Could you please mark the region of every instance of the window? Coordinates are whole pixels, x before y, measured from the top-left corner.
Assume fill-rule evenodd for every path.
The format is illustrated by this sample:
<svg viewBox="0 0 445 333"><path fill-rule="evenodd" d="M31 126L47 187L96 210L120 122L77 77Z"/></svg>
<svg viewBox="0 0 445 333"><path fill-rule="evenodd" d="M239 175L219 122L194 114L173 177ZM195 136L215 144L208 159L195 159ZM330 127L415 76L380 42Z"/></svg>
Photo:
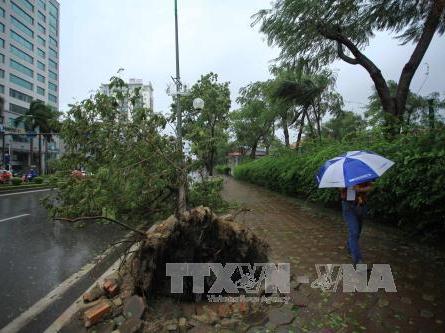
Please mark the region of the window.
<svg viewBox="0 0 445 333"><path fill-rule="evenodd" d="M46 16L42 13L39 11L38 11L37 15L39 19L40 20L44 22L46 22Z"/></svg>
<svg viewBox="0 0 445 333"><path fill-rule="evenodd" d="M0 54L0 63L4 63L5 59L5 56L2 54Z"/></svg>
<svg viewBox="0 0 445 333"><path fill-rule="evenodd" d="M11 67L12 68L32 78L33 78L33 70L32 70L25 66L19 63L12 59L10 59L10 63Z"/></svg>
<svg viewBox="0 0 445 333"><path fill-rule="evenodd" d="M16 105L12 103L9 103L9 109L12 113L13 112L21 114L25 114L28 110L27 108Z"/></svg>
<svg viewBox="0 0 445 333"><path fill-rule="evenodd" d="M4 70L2 69L0 69L0 78L4 78L5 74Z"/></svg>
<svg viewBox="0 0 445 333"><path fill-rule="evenodd" d="M39 45L41 46L45 46L46 44L45 39L40 36L38 36L37 39Z"/></svg>
<svg viewBox="0 0 445 333"><path fill-rule="evenodd" d="M41 88L42 87L37 86L37 93L40 95L45 96L45 89Z"/></svg>
<svg viewBox="0 0 445 333"><path fill-rule="evenodd" d="M45 77L43 75L39 74L37 74L37 78L39 82L44 83L45 83Z"/></svg>
<svg viewBox="0 0 445 333"><path fill-rule="evenodd" d="M55 47L59 46L58 45L57 40L50 36L49 37L49 44Z"/></svg>
<svg viewBox="0 0 445 333"><path fill-rule="evenodd" d="M38 0L37 2L38 6L44 10L46 10L46 5L44 0Z"/></svg>
<svg viewBox="0 0 445 333"><path fill-rule="evenodd" d="M3 48L5 47L5 43L4 39L0 38L0 47Z"/></svg>
<svg viewBox="0 0 445 333"><path fill-rule="evenodd" d="M34 7L31 3L30 1L26 0L17 0L17 1L22 7L27 9L28 10L32 12L34 11Z"/></svg>
<svg viewBox="0 0 445 333"><path fill-rule="evenodd" d="M55 27L53 28L57 29L57 19L52 16L50 16L48 20L50 26Z"/></svg>
<svg viewBox="0 0 445 333"><path fill-rule="evenodd" d="M57 70L57 63L54 61L50 59L49 60L49 68L55 70Z"/></svg>
<svg viewBox="0 0 445 333"><path fill-rule="evenodd" d="M57 51L53 50L55 49L49 48L49 53L50 57L54 58L58 58L58 54Z"/></svg>
<svg viewBox="0 0 445 333"><path fill-rule="evenodd" d="M3 86L5 85L0 85L0 93L3 94L4 94L5 87Z"/></svg>
<svg viewBox="0 0 445 333"><path fill-rule="evenodd" d="M51 33L56 36L58 35L57 30L57 29L50 25L49 28L50 33Z"/></svg>
<svg viewBox="0 0 445 333"><path fill-rule="evenodd" d="M49 77L54 80L57 81L58 77L59 76L55 73L51 71L49 71Z"/></svg>
<svg viewBox="0 0 445 333"><path fill-rule="evenodd" d="M49 14L55 18L58 18L58 9L53 3L49 2Z"/></svg>
<svg viewBox="0 0 445 333"><path fill-rule="evenodd" d="M26 53L12 45L10 45L10 50L12 54L25 61L31 64L33 64L34 63L33 58Z"/></svg>
<svg viewBox="0 0 445 333"><path fill-rule="evenodd" d="M11 39L16 42L20 45L29 50L33 52L34 48L33 44L23 37L15 32L11 30L10 33Z"/></svg>
<svg viewBox="0 0 445 333"><path fill-rule="evenodd" d="M10 82L32 91L33 89L33 84L30 82L19 77L15 75L10 73Z"/></svg>
<svg viewBox="0 0 445 333"><path fill-rule="evenodd" d="M50 82L48 84L48 88L53 91L56 92L57 92L57 85L54 84Z"/></svg>
<svg viewBox="0 0 445 333"><path fill-rule="evenodd" d="M5 10L4 9L0 7L0 17L3 17L4 19L5 15Z"/></svg>
<svg viewBox="0 0 445 333"><path fill-rule="evenodd" d="M38 69L43 70L41 71L45 71L45 66L46 68L45 64L41 63L43 62L37 61L37 65Z"/></svg>
<svg viewBox="0 0 445 333"><path fill-rule="evenodd" d="M0 22L0 32L4 33L5 31L5 25L4 24Z"/></svg>
<svg viewBox="0 0 445 333"><path fill-rule="evenodd" d="M9 95L12 97L25 102L29 103L33 100L32 96L30 96L21 92L18 91L11 88L9 90Z"/></svg>
<svg viewBox="0 0 445 333"><path fill-rule="evenodd" d="M11 6L12 12L16 13L17 15L18 16L25 22L32 25L34 24L34 19L29 15L21 8L13 2L11 2Z"/></svg>
<svg viewBox="0 0 445 333"><path fill-rule="evenodd" d="M32 30L30 29L24 24L13 16L11 16L11 21L13 25L28 36L32 38L34 37L34 34Z"/></svg>
<svg viewBox="0 0 445 333"><path fill-rule="evenodd" d="M57 97L51 94L48 94L48 97L49 101L54 102L52 103L57 103Z"/></svg>
<svg viewBox="0 0 445 333"><path fill-rule="evenodd" d="M45 53L44 51L39 48L38 47L37 52L38 56L44 59L45 59L46 54Z"/></svg>
<svg viewBox="0 0 445 333"><path fill-rule="evenodd" d="M36 26L38 27L38 31L43 34L46 34L46 29L43 25L39 24Z"/></svg>

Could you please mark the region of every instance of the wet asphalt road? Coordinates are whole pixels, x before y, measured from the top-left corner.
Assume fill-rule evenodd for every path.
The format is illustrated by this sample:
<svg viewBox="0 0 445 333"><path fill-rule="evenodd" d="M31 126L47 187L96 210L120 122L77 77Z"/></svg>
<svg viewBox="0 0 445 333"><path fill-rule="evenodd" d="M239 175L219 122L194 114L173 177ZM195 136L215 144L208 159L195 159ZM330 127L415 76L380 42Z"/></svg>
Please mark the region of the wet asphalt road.
<svg viewBox="0 0 445 333"><path fill-rule="evenodd" d="M78 228L68 223L62 222L50 222L46 211L40 204L40 200L51 192L50 191L26 193L8 195L0 194L0 329L52 290L103 251L112 243L120 239L125 235L125 231L114 225L102 225L90 223L83 228Z"/></svg>

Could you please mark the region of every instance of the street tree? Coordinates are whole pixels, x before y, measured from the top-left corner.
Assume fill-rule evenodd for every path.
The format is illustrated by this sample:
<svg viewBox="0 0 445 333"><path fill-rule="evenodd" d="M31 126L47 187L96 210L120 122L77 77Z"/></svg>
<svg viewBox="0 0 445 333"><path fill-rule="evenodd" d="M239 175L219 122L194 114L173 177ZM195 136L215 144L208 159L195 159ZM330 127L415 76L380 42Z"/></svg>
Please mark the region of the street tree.
<svg viewBox="0 0 445 333"><path fill-rule="evenodd" d="M256 82L240 89L240 96L236 99L241 106L239 109L231 113L231 127L238 144L242 147L248 147L250 151L250 157L255 160L257 147L261 142L266 143L271 143L274 130L274 123L277 116L276 110L271 107L268 92L268 82Z"/></svg>
<svg viewBox="0 0 445 333"><path fill-rule="evenodd" d="M335 140L340 140L348 138L361 132L365 129L365 122L361 116L351 111L344 111L339 113L327 121L322 125L322 132L324 137L331 138Z"/></svg>
<svg viewBox="0 0 445 333"><path fill-rule="evenodd" d="M298 128L297 147L300 144L304 128L309 128L309 137L321 139L322 119L327 114L335 115L340 112L343 106L343 100L340 94L335 91L335 75L329 70L324 69L315 73L307 71L300 71L295 75L280 76L276 78L273 84L273 90L272 94L275 102L287 104L292 115L292 119L291 123L295 123Z"/></svg>
<svg viewBox="0 0 445 333"><path fill-rule="evenodd" d="M318 68L339 59L353 65L359 65L367 71L373 81L384 112L391 116L392 132L397 131L397 123L405 113L410 84L428 48L435 33L442 35L445 30L445 0L408 0L404 1L396 0L383 1L347 0L338 1L318 0L276 0L270 9L261 10L255 15L253 24L260 24L260 31L267 35L269 43L278 46L281 50L279 59L286 63L293 63L302 58L308 66ZM363 51L377 31L388 31L396 34L396 38L404 44L411 42L416 45L408 61L404 66L397 83L397 90L392 93L380 69Z"/></svg>
<svg viewBox="0 0 445 333"><path fill-rule="evenodd" d="M425 96L409 91L406 106L406 111L402 118L400 123L402 132L405 132L412 128L419 127L434 127L436 115L440 116L440 111L443 111L445 107L445 100L438 92L434 92L426 96ZM369 125L375 129L382 128L384 132L387 123L386 119L387 115L384 111L377 93L374 88L373 93L369 96L365 114L366 119ZM390 80L387 84L391 92L397 91L397 82ZM440 121L440 117L436 120Z"/></svg>
<svg viewBox="0 0 445 333"><path fill-rule="evenodd" d="M43 136L47 143L52 137L52 132L58 128L59 124L59 119L60 113L52 107L39 100L33 100L25 113L14 120L15 126L24 125L25 131L32 133L38 130ZM30 137L30 152L28 162L30 167L33 163L33 137ZM41 171L41 140L40 135L38 136L39 148L39 171Z"/></svg>
<svg viewBox="0 0 445 333"><path fill-rule="evenodd" d="M212 73L200 76L202 77L191 88L189 94L181 98L181 104L183 112L183 124L184 138L191 142L191 151L199 160L205 168L209 175L213 175L213 171L222 150L224 150L228 141L228 128L229 124L228 119L231 103L230 97L229 82L218 82L218 74ZM196 97L204 100L205 104L203 110L195 110L193 107L193 101Z"/></svg>
<svg viewBox="0 0 445 333"><path fill-rule="evenodd" d="M56 197L46 201L52 215L57 217L76 218L99 216L121 220L146 221L152 218L155 213L169 213L174 210L174 198L178 190L178 166L179 154L175 145L175 140L166 134L161 134L167 122L164 117L140 105L137 90L126 97L126 84L115 76L110 83L110 91L114 92L110 97L99 92L80 102L71 105L61 126L60 134L64 141L66 151L55 167L63 181L59 182ZM124 99L129 102L126 111L122 110Z"/></svg>

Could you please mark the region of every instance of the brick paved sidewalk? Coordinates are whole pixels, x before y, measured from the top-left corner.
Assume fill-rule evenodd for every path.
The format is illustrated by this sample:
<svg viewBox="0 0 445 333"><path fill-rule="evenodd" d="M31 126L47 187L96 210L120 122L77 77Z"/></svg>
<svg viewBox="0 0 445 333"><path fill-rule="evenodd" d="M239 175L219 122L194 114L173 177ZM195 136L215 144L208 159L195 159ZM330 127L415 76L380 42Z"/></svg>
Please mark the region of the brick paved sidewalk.
<svg viewBox="0 0 445 333"><path fill-rule="evenodd" d="M299 286L297 293L298 303L308 305L292 309L297 313L296 322L306 331L324 328L331 328L333 332L445 332L445 266L444 255L422 246L402 239L400 232L395 229L365 222L361 244L366 263L390 263L398 293L386 293L381 290L377 293L344 293L340 291L333 293L324 293L305 284ZM338 263L350 263L350 259L344 247L347 231L339 212L322 213L323 210L308 207L304 202L278 194L257 186L237 181L232 178L226 177L223 195L226 200L237 203L252 210L237 216L237 221L246 224L271 244L271 260L278 262L290 262L292 276L309 275L312 282L316 277L315 264Z"/></svg>

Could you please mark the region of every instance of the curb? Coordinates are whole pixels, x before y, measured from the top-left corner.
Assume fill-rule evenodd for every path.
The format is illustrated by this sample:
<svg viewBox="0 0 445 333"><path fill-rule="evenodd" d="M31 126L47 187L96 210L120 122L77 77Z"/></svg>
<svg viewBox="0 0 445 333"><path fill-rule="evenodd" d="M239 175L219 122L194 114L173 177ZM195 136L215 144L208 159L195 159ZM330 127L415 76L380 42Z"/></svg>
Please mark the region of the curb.
<svg viewBox="0 0 445 333"><path fill-rule="evenodd" d="M49 324L54 323L64 315L57 317L56 321L50 321L38 323L38 319L37 318L49 310L50 312L52 306L60 301L63 301L64 297L70 297L69 295L73 290L76 296L72 299L77 299L80 289L80 299L85 291L85 290L76 286L83 279L88 279L88 274L91 274L97 267L101 265L101 260L106 261L108 257L120 250L120 245L116 248L111 246L107 248L104 252L95 257L78 271L69 277L46 295L10 322L5 326L0 328L0 332L30 332L29 325L35 325L36 321L38 326L45 325L38 329L33 329L32 331L38 331L42 332ZM122 255L119 255L117 261L112 264L111 267L106 268L106 272L122 259ZM133 235L132 231L123 237L122 240L128 239ZM88 289L92 286L94 286L97 281L95 281ZM71 308L69 301L67 306ZM66 319L63 323L67 323ZM63 307L66 308L67 304ZM103 277L101 276L99 280Z"/></svg>
<svg viewBox="0 0 445 333"><path fill-rule="evenodd" d="M21 188L23 189L17 188L0 189L0 194L8 194L25 192L37 190L48 189L55 189L49 186L34 186L36 187Z"/></svg>
<svg viewBox="0 0 445 333"><path fill-rule="evenodd" d="M102 281L108 276L118 271L121 262L124 256L120 256L105 272L84 291L75 302L70 305L43 333L55 333L60 332L67 323L73 319L74 315L85 307L83 300L83 294L91 290L94 286ZM136 249L139 244L140 243L136 243L130 248L130 252Z"/></svg>
<svg viewBox="0 0 445 333"><path fill-rule="evenodd" d="M73 319L74 315L84 307L83 298L83 294L91 290L96 284L101 282L108 276L119 270L120 263L124 256L122 255L95 281L80 295L78 299L67 308L43 333L56 333L60 332L67 323ZM129 251L130 253L135 250L141 244L138 242L133 244ZM148 229L147 233L151 232L155 229L156 223ZM131 231L125 238L131 237L132 233Z"/></svg>

